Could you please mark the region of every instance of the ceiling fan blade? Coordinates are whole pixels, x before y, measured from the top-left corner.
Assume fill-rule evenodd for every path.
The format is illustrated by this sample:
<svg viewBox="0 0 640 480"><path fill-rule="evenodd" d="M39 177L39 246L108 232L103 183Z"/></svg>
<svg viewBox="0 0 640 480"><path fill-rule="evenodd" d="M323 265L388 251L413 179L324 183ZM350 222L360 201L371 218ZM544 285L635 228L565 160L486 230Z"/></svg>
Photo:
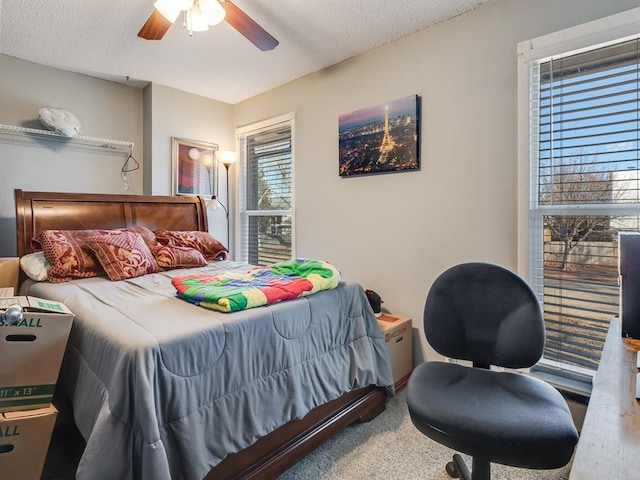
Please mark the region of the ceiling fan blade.
<svg viewBox="0 0 640 480"><path fill-rule="evenodd" d="M172 24L169 20L168 20L155 9L138 33L138 36L144 39L151 40L161 40Z"/></svg>
<svg viewBox="0 0 640 480"><path fill-rule="evenodd" d="M226 11L225 21L229 24L261 50L265 51L274 49L279 43L279 42L238 7L230 1L222 1L221 5Z"/></svg>

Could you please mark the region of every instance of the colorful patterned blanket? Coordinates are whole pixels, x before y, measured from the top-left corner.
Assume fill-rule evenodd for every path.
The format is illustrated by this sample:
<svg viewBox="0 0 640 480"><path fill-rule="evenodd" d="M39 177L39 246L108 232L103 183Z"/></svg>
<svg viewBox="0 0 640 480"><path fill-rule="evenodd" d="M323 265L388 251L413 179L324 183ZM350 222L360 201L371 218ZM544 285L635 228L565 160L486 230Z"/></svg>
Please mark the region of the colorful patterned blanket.
<svg viewBox="0 0 640 480"><path fill-rule="evenodd" d="M341 280L340 272L327 262L307 259L297 259L268 266L254 268L244 273L227 272L219 274L191 274L173 278L172 283L176 289L178 297L203 307L223 312L232 312L251 308L308 295L323 290L335 288Z"/></svg>

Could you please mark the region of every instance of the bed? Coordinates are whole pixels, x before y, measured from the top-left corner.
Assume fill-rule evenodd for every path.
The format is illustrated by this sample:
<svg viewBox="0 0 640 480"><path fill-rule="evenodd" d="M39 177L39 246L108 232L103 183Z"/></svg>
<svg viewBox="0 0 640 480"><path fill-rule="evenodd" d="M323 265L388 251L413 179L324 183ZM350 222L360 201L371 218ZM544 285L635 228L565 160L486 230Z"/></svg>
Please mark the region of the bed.
<svg viewBox="0 0 640 480"><path fill-rule="evenodd" d="M301 298L232 313L220 313L177 299L170 279L186 271L179 268L114 282L104 277L83 278L63 283L38 282L23 278L21 293L62 301L76 314L55 395L64 394L71 401L75 423L86 443L77 470L77 479L104 478L182 479L273 478L350 423L371 420L381 413L394 389L385 343L361 285L343 280L334 288ZM142 225L152 230L207 231L206 207L203 198L156 196L56 193L15 191L18 256L33 253L31 239L42 230L114 229ZM201 269L208 272L242 271L249 266L226 260L213 261Z"/></svg>

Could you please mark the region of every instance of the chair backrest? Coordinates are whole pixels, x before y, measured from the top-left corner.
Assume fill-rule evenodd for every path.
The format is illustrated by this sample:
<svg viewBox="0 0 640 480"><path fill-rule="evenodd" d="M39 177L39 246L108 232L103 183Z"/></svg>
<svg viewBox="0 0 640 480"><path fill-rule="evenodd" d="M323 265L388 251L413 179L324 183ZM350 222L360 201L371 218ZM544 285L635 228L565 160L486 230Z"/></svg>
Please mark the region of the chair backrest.
<svg viewBox="0 0 640 480"><path fill-rule="evenodd" d="M424 313L424 329L427 340L438 353L451 358L469 360L481 365L492 365L510 368L525 368L534 365L541 357L544 349L545 339L544 321L540 304L531 288L520 276L501 266L485 263L465 263L451 268L440 275L433 284L427 297Z"/></svg>

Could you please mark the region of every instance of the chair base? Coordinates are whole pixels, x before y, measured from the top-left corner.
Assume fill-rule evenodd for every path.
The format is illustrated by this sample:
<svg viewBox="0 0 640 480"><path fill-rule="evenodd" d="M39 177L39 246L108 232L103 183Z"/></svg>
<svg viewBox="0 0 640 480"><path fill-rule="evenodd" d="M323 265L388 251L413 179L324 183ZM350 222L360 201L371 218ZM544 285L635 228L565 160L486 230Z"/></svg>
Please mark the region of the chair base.
<svg viewBox="0 0 640 480"><path fill-rule="evenodd" d="M473 470L469 471L468 467L461 456L457 453L453 455L453 460L446 465L446 473L452 478L459 478L462 480L490 480L490 462L480 459L473 458L472 463Z"/></svg>

